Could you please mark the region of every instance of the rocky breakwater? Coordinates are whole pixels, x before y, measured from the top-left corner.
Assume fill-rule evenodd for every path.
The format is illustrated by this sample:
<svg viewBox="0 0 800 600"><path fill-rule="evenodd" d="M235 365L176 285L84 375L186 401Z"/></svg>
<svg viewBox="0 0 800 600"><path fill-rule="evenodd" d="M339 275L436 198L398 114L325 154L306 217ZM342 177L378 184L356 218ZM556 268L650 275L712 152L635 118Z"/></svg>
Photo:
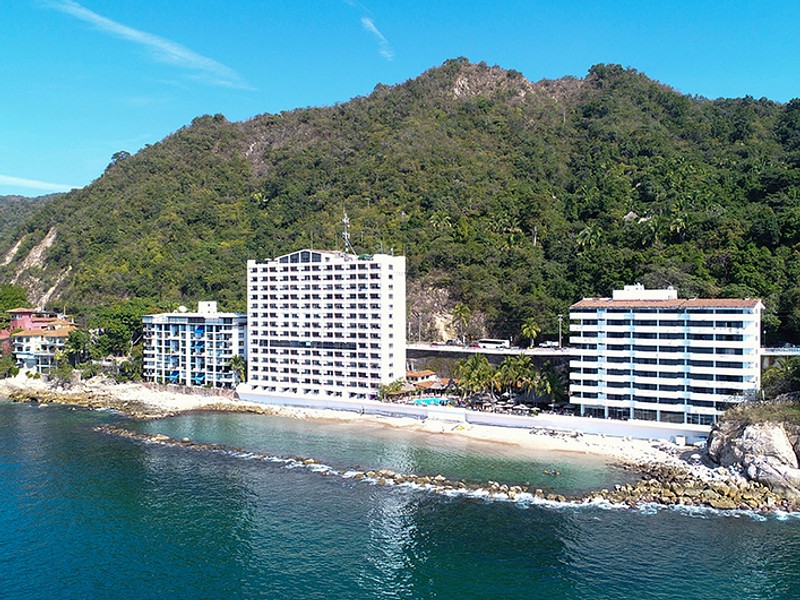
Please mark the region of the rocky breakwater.
<svg viewBox="0 0 800 600"><path fill-rule="evenodd" d="M780 422L753 422L737 419L731 419L725 421L713 429L709 437L707 450L709 458L716 464L740 473L749 480L760 484L782 497L795 503L800 503L800 463L797 458L800 453L800 427Z"/></svg>
<svg viewBox="0 0 800 600"><path fill-rule="evenodd" d="M516 485L494 481L482 482L469 482L465 480L451 480L440 474L428 475L400 473L387 469L363 470L357 467L353 469L334 469L326 466L314 458L297 456L274 456L216 444L197 444L186 438L178 440L159 434L144 434L113 426L99 426L98 431L143 442L182 447L197 451L222 452L254 459L282 462L294 467L308 467L322 475L333 475L365 481L382 486L407 486L445 494L462 494L500 500L525 502L532 501L580 504L604 503L622 507L636 508L646 504L656 504L666 506L707 507L721 510L800 511L800 501L795 502L785 499L758 483L751 482L723 468L712 470L699 466L628 464L626 468L637 471L642 479L636 483L621 485L579 496L562 495L551 489L545 489L525 483Z"/></svg>
<svg viewBox="0 0 800 600"><path fill-rule="evenodd" d="M139 401L119 398L112 395L92 390L48 389L23 388L10 390L7 397L16 402L28 402L46 404L51 403L82 407L95 410L100 409L114 410L125 414L135 419L153 419L168 416L173 413Z"/></svg>
<svg viewBox="0 0 800 600"><path fill-rule="evenodd" d="M613 490L602 490L594 496L595 500L605 500L617 504L626 504L632 507L647 503L675 506L708 507L720 510L745 510L768 511L780 510L793 512L800 511L800 502L786 498L757 482L749 481L743 477L724 468L710 469L700 466L645 465L637 464L624 466L641 473L641 480L634 484L617 485Z"/></svg>
<svg viewBox="0 0 800 600"><path fill-rule="evenodd" d="M374 480L379 485L411 484L441 492L453 491L478 492L490 497L515 501L530 497L553 502L578 504L603 503L634 508L651 503L664 506L705 507L719 510L774 511L800 512L800 499L794 500L783 497L759 483L750 481L724 468L712 470L696 465L631 464L621 465L640 474L641 480L632 484L617 485L612 489L604 489L581 496L562 495L546 489L536 488L527 484L509 485L493 481L485 483L472 483L449 480L442 475L424 476L409 474L399 474L389 470L368 471L359 473L354 477Z"/></svg>

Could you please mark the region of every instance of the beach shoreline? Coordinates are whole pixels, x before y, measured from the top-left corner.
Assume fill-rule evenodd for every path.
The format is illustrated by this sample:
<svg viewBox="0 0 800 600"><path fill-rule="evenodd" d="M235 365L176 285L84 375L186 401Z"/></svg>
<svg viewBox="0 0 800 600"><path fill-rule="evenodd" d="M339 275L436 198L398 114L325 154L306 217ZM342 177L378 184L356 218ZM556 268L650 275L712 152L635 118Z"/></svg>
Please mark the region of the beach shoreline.
<svg viewBox="0 0 800 600"><path fill-rule="evenodd" d="M507 427L447 422L435 420L365 414L342 410L278 406L246 401L215 394L208 389L199 395L179 388L167 391L147 384L133 383L118 384L110 380L97 378L65 387L55 387L41 380L18 376L0 381L0 395L15 399L117 410L136 419L158 419L192 411L248 412L314 421L343 421L355 424L359 423L408 430L427 435L450 435L487 443L519 447L527 452L564 452L628 464L669 464L675 466L685 463L678 457L690 449L661 440L651 441L601 435L558 432L541 428Z"/></svg>
<svg viewBox="0 0 800 600"><path fill-rule="evenodd" d="M582 456L639 472L641 482L598 492L574 501L605 501L633 507L649 503L665 505L706 506L723 510L800 511L800 502L787 501L759 484L748 481L740 474L704 463L694 447L682 446L663 440L644 440L598 434L556 431L537 427L507 427L442 421L430 418L423 420L410 417L394 417L341 410L279 406L250 402L215 394L213 390L190 391L136 383L118 384L108 379L98 378L64 387L56 387L39 380L20 376L0 381L0 395L15 401L64 404L92 409L110 409L139 420L153 420L197 411L242 412L315 421L335 421L368 427L389 427L425 436L449 435L457 438L502 446L505 450L517 448L522 456L539 453L564 453L574 457ZM554 496L555 500L562 501L562 496Z"/></svg>

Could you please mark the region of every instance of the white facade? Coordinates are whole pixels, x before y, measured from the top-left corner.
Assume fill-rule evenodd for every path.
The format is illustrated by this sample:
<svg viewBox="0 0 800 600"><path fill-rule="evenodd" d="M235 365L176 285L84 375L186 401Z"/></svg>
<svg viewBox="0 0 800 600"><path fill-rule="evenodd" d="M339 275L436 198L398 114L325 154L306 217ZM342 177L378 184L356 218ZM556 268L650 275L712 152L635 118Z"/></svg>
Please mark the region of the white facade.
<svg viewBox="0 0 800 600"><path fill-rule="evenodd" d="M162 383L173 383L191 386L233 387L238 383L236 374L230 366L231 359L235 356L247 357L246 331L247 315L217 312L217 302L200 302L196 313L180 312L147 315L143 317L144 333L144 376L147 381Z"/></svg>
<svg viewBox="0 0 800 600"><path fill-rule="evenodd" d="M46 329L22 331L11 334L12 346L16 364L20 369L32 371L41 375L50 374L57 365L56 354L65 350L66 342L70 332L75 330L74 326L66 325Z"/></svg>
<svg viewBox="0 0 800 600"><path fill-rule="evenodd" d="M250 399L284 398L351 399L363 400L377 397L379 386L405 377L405 270L405 258L380 254L359 256L336 252L301 250L263 263L248 260L248 332L250 343L250 358L247 384L239 387L240 396Z"/></svg>
<svg viewBox="0 0 800 600"><path fill-rule="evenodd" d="M760 388L761 315L764 306L759 299L678 299L675 290L646 290L639 285L615 292L612 298L586 298L570 308L570 340L577 358L570 361L570 386L571 402L580 406L582 415L607 418L652 420L664 422L711 425L722 411L744 400L753 398Z"/></svg>

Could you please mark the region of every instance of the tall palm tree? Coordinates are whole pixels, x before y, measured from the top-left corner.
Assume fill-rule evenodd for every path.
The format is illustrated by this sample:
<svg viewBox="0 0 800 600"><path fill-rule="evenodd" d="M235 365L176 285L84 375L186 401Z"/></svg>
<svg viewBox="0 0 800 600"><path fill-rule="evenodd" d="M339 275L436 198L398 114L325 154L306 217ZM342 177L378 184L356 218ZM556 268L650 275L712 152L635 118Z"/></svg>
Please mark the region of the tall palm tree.
<svg viewBox="0 0 800 600"><path fill-rule="evenodd" d="M500 391L510 393L516 386L519 379L519 374L517 366L514 356L509 356L505 358L496 371L495 378L496 388Z"/></svg>
<svg viewBox="0 0 800 600"><path fill-rule="evenodd" d="M534 389L538 398L547 397L551 396L553 389L553 380L549 375L549 373L539 378Z"/></svg>
<svg viewBox="0 0 800 600"><path fill-rule="evenodd" d="M228 362L228 366L234 373L237 384L246 380L247 374L247 361L240 355L234 355Z"/></svg>
<svg viewBox="0 0 800 600"><path fill-rule="evenodd" d="M541 375L538 369L533 363L532 359L529 356L519 355L515 359L516 369L518 374L517 387L521 393L526 393L535 389L541 379Z"/></svg>
<svg viewBox="0 0 800 600"><path fill-rule="evenodd" d="M533 347L537 336L541 332L541 328L538 323L534 318L530 317L523 322L521 329L521 333L523 337L529 339L529 347Z"/></svg>
<svg viewBox="0 0 800 600"><path fill-rule="evenodd" d="M456 375L458 380L458 384L462 391L464 396L478 392L484 392L488 391L493 387L495 371L484 354L474 354L469 358L461 362L456 369Z"/></svg>
<svg viewBox="0 0 800 600"><path fill-rule="evenodd" d="M467 326L471 317L471 312L468 306L462 303L457 303L453 309L451 314L454 322L456 325L459 332L459 338L463 344L466 342L464 337Z"/></svg>
<svg viewBox="0 0 800 600"><path fill-rule="evenodd" d="M522 355L508 356L501 364L499 369L500 379L504 386L506 391L516 391L522 393L529 391L535 386L539 378L539 373L532 360L529 356Z"/></svg>
<svg viewBox="0 0 800 600"><path fill-rule="evenodd" d="M567 372L562 369L555 369L548 362L545 366L545 371L539 379L535 388L537 396L549 398L551 402L559 402L567 399L568 379Z"/></svg>

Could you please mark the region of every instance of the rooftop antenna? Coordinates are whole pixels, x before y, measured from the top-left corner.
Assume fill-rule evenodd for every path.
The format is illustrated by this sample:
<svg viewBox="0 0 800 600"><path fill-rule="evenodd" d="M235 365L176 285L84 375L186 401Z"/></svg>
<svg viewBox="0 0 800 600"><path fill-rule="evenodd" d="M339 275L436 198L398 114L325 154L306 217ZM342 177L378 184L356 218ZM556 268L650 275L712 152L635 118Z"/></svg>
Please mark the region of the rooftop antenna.
<svg viewBox="0 0 800 600"><path fill-rule="evenodd" d="M349 223L350 222L347 214L345 209L344 214L343 223L344 227L343 231L344 249L345 253L356 254L350 242Z"/></svg>

